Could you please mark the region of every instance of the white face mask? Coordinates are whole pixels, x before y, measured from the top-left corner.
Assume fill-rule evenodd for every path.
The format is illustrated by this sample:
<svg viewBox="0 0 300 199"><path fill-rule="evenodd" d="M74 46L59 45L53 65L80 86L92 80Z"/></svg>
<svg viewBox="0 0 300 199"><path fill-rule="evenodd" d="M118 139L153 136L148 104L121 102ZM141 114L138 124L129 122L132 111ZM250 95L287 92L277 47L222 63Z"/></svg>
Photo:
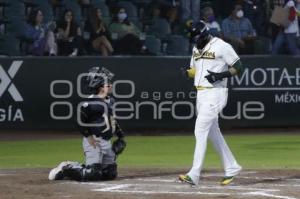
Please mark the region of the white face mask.
<svg viewBox="0 0 300 199"><path fill-rule="evenodd" d="M125 13L118 13L118 18L120 21L124 21L127 17L127 14Z"/></svg>
<svg viewBox="0 0 300 199"><path fill-rule="evenodd" d="M238 10L240 11L237 11L236 15L238 18L242 18L244 15L244 14L243 10Z"/></svg>

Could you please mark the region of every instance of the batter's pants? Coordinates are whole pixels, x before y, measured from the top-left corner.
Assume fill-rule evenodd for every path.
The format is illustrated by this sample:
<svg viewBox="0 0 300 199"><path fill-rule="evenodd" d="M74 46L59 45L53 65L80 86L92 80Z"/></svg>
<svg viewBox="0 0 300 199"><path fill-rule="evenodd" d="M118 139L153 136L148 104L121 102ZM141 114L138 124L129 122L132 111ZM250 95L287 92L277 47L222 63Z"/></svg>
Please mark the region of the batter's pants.
<svg viewBox="0 0 300 199"><path fill-rule="evenodd" d="M218 115L226 105L227 101L228 93L228 88L210 88L212 89L199 90L197 93L197 116L194 133L196 139L196 143L194 155L193 165L191 169L188 174L192 179L195 184L199 184L199 179L202 168L207 146L207 139L209 138L212 142L214 147L220 156L222 161L225 173L225 176L233 176L237 174L241 169L240 165L237 162L229 148L224 138L221 133L218 122Z"/></svg>

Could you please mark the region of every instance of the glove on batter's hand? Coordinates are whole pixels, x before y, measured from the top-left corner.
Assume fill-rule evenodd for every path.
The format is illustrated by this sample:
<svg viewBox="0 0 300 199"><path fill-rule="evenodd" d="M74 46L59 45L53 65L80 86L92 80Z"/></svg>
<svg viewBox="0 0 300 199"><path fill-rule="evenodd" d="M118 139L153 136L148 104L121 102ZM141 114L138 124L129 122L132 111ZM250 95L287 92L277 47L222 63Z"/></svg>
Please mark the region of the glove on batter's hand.
<svg viewBox="0 0 300 199"><path fill-rule="evenodd" d="M224 79L222 78L227 78L232 76L230 72L228 71L223 72L221 73L217 73L207 70L209 74L210 75L205 76L205 77L208 81L208 82L212 84L216 82L217 81Z"/></svg>
<svg viewBox="0 0 300 199"><path fill-rule="evenodd" d="M123 152L126 147L126 143L124 139L118 138L118 139L114 141L112 145L112 149L115 153L117 155L121 154Z"/></svg>

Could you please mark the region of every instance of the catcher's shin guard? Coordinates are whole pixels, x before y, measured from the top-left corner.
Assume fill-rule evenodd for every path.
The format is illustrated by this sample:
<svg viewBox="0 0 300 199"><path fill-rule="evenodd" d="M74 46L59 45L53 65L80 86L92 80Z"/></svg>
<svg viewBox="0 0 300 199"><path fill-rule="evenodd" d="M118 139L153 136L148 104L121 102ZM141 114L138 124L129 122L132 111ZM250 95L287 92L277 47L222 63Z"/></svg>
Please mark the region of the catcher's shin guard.
<svg viewBox="0 0 300 199"><path fill-rule="evenodd" d="M102 179L105 180L114 180L118 175L117 168L117 164L115 163L113 164L103 165L102 172L102 176L103 174Z"/></svg>
<svg viewBox="0 0 300 199"><path fill-rule="evenodd" d="M72 180L81 181L83 180L83 168L85 167L81 166L75 166L71 164L68 165L63 168L63 175L68 178Z"/></svg>
<svg viewBox="0 0 300 199"><path fill-rule="evenodd" d="M83 177L83 181L97 181L102 180L102 165L100 164L91 164L93 165L89 165L85 168L84 168L82 173Z"/></svg>

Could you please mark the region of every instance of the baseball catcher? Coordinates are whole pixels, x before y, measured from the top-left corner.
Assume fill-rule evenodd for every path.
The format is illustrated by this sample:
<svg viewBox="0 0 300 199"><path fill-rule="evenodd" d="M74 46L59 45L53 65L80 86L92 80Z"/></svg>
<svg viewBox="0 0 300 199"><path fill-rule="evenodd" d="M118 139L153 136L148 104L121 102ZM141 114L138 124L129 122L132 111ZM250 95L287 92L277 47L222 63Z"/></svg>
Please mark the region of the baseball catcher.
<svg viewBox="0 0 300 199"><path fill-rule="evenodd" d="M112 89L112 85L111 81L114 75L105 68L94 67L90 69L88 74L84 80L83 85L93 94L81 105L80 115L78 119L79 132L83 135L83 147L85 158L85 164L81 164L78 162L64 161L50 171L49 176L49 180L56 180L69 179L79 181L88 181L111 180L115 179L118 176L116 158L125 149L126 145L124 138L124 133L117 122L113 114L113 108L114 100L110 95ZM111 140L114 134L118 137L112 144Z"/></svg>

